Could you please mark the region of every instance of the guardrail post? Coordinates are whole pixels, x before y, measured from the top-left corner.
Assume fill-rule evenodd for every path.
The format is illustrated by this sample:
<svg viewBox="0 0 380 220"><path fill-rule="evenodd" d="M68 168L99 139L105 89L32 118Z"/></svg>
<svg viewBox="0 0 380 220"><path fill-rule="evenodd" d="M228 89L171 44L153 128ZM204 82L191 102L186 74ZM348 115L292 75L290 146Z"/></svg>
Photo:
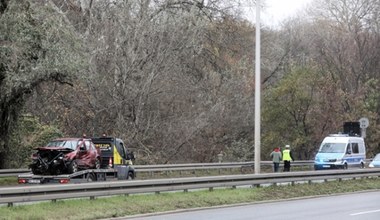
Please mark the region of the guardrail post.
<svg viewBox="0 0 380 220"><path fill-rule="evenodd" d="M253 184L252 187L255 188L260 188L260 184Z"/></svg>
<svg viewBox="0 0 380 220"><path fill-rule="evenodd" d="M184 192L187 193L188 191L188 189L184 189Z"/></svg>
<svg viewBox="0 0 380 220"><path fill-rule="evenodd" d="M213 191L213 187L209 187L209 191Z"/></svg>
<svg viewBox="0 0 380 220"><path fill-rule="evenodd" d="M11 202L10 202L6 205L9 207L13 207L13 203Z"/></svg>
<svg viewBox="0 0 380 220"><path fill-rule="evenodd" d="M90 200L95 200L95 196L90 196Z"/></svg>
<svg viewBox="0 0 380 220"><path fill-rule="evenodd" d="M311 185L312 184L312 180L308 180L308 184Z"/></svg>

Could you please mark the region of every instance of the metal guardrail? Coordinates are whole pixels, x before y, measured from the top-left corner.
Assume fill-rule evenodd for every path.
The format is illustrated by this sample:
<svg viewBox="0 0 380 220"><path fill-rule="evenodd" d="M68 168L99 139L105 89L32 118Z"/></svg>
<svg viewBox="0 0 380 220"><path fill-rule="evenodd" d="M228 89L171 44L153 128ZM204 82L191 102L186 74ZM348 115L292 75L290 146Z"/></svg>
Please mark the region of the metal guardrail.
<svg viewBox="0 0 380 220"><path fill-rule="evenodd" d="M224 162L222 163L199 163L177 164L172 164L150 165L136 165L132 166L136 169L136 172L147 172L170 171L181 171L192 170L225 169L240 168L253 167L255 162ZM31 171L28 169L0 169L0 177L4 177L17 176L20 174L28 173ZM292 166L313 166L314 161L296 161L292 162ZM273 163L270 161L262 161L260 166L271 166Z"/></svg>
<svg viewBox="0 0 380 220"><path fill-rule="evenodd" d="M95 197L127 194L148 193L157 193L169 191L187 191L193 189L207 189L211 190L217 187L234 187L247 185L258 186L262 184L269 184L288 183L293 184L296 182L326 181L330 179L342 180L348 178L380 177L380 168L368 169L346 170L295 172L263 174L235 175L221 176L198 177L167 179L143 180L127 181L97 182L78 184L52 185L38 185L0 188L0 204L7 204L12 207L14 203L20 203L50 200L55 201L61 199L66 199L88 197L93 200Z"/></svg>
<svg viewBox="0 0 380 220"><path fill-rule="evenodd" d="M19 174L31 172L30 171L29 169L0 169L0 177L5 177L18 176Z"/></svg>
<svg viewBox="0 0 380 220"><path fill-rule="evenodd" d="M169 164L147 165L135 165L133 166L138 173L143 172L148 172L152 173L156 172L175 171L203 170L222 169L245 168L254 167L254 162L225 162L221 163L199 163L177 164ZM24 173L28 173L31 171L28 169L0 169L0 177L4 177L17 176ZM314 164L314 160L301 160L292 162L292 166L295 167L309 166L312 170ZM272 166L272 161L261 161L261 166ZM372 160L367 158L366 163L368 163ZM281 167L284 164L280 164Z"/></svg>
<svg viewBox="0 0 380 220"><path fill-rule="evenodd" d="M138 171L148 172L157 171L164 171L181 170L200 169L198 170L207 169L222 169L233 168L252 167L254 166L254 162L226 162L222 163L200 163L178 164L174 164L152 165L134 165L134 168ZM314 162L309 160L307 161L298 161L292 162L292 166L313 166ZM271 161L262 161L260 166L270 166L274 163Z"/></svg>

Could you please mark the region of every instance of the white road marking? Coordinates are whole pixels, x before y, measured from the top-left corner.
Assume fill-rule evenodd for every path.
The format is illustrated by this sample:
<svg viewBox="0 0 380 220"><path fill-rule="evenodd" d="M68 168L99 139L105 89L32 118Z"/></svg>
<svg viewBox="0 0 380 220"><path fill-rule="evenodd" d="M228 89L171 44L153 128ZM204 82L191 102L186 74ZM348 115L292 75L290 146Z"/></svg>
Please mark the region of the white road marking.
<svg viewBox="0 0 380 220"><path fill-rule="evenodd" d="M353 216L366 214L378 212L380 212L380 208L379 210L375 210L363 212L353 213L349 215L352 216Z"/></svg>

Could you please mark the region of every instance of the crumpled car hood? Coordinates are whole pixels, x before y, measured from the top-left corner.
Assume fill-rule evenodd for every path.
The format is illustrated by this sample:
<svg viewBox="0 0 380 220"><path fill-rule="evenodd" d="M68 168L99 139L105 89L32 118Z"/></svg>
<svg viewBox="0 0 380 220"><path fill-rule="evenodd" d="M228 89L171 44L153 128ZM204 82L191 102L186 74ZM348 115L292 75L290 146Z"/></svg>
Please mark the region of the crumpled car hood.
<svg viewBox="0 0 380 220"><path fill-rule="evenodd" d="M35 150L42 151L56 151L67 152L71 152L75 150L69 148L55 147L37 147L39 148L35 148Z"/></svg>

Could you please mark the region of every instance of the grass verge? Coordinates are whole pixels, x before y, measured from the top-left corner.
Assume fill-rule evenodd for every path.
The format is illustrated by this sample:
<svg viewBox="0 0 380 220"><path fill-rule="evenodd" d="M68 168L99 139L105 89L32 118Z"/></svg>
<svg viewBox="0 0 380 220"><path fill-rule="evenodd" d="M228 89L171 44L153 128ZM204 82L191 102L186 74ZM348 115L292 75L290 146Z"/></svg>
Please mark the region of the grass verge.
<svg viewBox="0 0 380 220"><path fill-rule="evenodd" d="M17 177L0 177L0 186L8 186L17 185L18 183Z"/></svg>
<svg viewBox="0 0 380 220"><path fill-rule="evenodd" d="M368 179L350 180L340 181L331 181L324 183L320 183L273 186L256 188L234 189L219 189L211 191L206 190L186 193L182 192L143 195L122 195L109 198L98 198L94 200L86 199L67 200L26 205L19 205L11 207L0 207L0 219L58 219L98 219L127 216L131 215L200 207L207 207L232 204L256 202L310 196L329 195L339 193L351 192L367 190L380 190L380 178L370 178Z"/></svg>

